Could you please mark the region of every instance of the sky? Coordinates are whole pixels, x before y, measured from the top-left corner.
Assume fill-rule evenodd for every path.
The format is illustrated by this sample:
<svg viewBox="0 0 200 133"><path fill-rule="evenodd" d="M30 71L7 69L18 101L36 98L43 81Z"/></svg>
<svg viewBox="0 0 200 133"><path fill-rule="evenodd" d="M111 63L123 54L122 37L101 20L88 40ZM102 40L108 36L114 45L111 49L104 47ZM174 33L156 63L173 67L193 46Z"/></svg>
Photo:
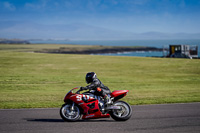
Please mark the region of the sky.
<svg viewBox="0 0 200 133"><path fill-rule="evenodd" d="M128 35L156 32L169 34L182 33L193 34L200 33L200 0L0 0L0 38L5 37L11 37L31 38L31 32L33 32L32 37L38 38L40 36L36 36L36 31L38 34L46 34L42 30L50 29L48 32L53 32L57 34L57 37L62 34L68 34L56 27L65 27L65 29L70 31L70 25L73 36L71 34L70 38L77 38L74 36L80 34L80 37L87 37L81 34L88 34L87 38L93 34L99 32L98 37L105 32L112 37L112 33L121 33L125 36ZM48 33L50 38L54 36ZM21 29L20 22L24 27ZM55 26L54 29L47 27L51 27ZM21 35L19 37L15 34ZM30 34L29 37L25 35ZM49 36L42 36L47 38ZM58 30L61 30L60 34ZM120 34L114 36L120 36Z"/></svg>

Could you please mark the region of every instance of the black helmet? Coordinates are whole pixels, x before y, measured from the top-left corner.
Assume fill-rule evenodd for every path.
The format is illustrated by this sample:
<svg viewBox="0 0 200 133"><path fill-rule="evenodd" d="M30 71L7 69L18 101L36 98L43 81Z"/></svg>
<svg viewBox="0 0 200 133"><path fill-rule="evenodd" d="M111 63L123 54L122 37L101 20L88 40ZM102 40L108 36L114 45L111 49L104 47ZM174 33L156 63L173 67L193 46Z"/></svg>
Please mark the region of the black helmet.
<svg viewBox="0 0 200 133"><path fill-rule="evenodd" d="M88 84L92 82L93 82L94 79L97 78L96 75L96 73L92 72L88 72L86 75L86 83Z"/></svg>

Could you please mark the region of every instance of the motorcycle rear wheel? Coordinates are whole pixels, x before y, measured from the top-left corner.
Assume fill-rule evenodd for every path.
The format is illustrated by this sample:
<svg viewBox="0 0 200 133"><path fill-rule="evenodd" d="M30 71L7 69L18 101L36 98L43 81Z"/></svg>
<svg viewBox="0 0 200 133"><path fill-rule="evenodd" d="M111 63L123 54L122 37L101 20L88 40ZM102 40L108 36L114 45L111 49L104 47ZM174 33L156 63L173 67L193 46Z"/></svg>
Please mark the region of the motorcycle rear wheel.
<svg viewBox="0 0 200 133"><path fill-rule="evenodd" d="M78 106L74 105L74 109L73 110L71 109L72 105L68 103L65 104L64 103L60 109L60 114L61 118L65 121L72 122L79 120L81 116L80 114L80 110Z"/></svg>
<svg viewBox="0 0 200 133"><path fill-rule="evenodd" d="M132 113L132 109L129 104L123 101L117 101L112 105L121 107L121 109L119 110L112 110L110 113L111 116L114 120L119 121L125 121L129 119L131 117Z"/></svg>

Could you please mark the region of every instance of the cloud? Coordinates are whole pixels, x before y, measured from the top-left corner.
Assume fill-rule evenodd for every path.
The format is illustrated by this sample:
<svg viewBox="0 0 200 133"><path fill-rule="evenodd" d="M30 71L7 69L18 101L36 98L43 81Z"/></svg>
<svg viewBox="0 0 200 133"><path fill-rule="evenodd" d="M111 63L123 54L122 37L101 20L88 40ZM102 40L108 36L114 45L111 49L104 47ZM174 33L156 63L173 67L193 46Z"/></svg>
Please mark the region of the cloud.
<svg viewBox="0 0 200 133"><path fill-rule="evenodd" d="M185 8L186 6L185 2L186 1L182 0L179 5L181 8Z"/></svg>
<svg viewBox="0 0 200 133"><path fill-rule="evenodd" d="M143 5L149 2L149 0L129 0L128 3L136 5Z"/></svg>
<svg viewBox="0 0 200 133"><path fill-rule="evenodd" d="M93 1L88 1L87 5L87 9L88 7L89 9L94 11L96 8L96 7L100 6L101 2L101 0L97 0Z"/></svg>
<svg viewBox="0 0 200 133"><path fill-rule="evenodd" d="M25 3L25 8L28 9L36 10L41 9L45 9L47 6L48 0L43 0L38 3Z"/></svg>
<svg viewBox="0 0 200 133"><path fill-rule="evenodd" d="M16 9L16 7L12 4L8 2L4 2L3 4L4 8L11 11L15 11Z"/></svg>

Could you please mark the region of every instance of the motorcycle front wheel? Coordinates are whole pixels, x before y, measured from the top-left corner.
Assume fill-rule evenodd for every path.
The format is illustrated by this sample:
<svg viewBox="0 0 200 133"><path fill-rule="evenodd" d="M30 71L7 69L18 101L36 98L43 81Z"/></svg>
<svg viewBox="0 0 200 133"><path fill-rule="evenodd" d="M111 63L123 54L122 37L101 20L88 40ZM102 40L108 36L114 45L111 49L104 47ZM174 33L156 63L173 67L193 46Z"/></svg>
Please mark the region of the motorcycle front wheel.
<svg viewBox="0 0 200 133"><path fill-rule="evenodd" d="M72 106L72 105L67 103L65 105L64 103L60 109L60 114L61 118L65 121L67 121L71 122L79 120L81 116L80 113L80 108L79 110L78 106L74 105L73 109Z"/></svg>
<svg viewBox="0 0 200 133"><path fill-rule="evenodd" d="M112 105L117 106L118 106L122 109L116 110L112 110L110 113L111 116L114 120L119 121L125 121L129 119L131 117L132 113L132 109L129 104L123 101L117 101Z"/></svg>

